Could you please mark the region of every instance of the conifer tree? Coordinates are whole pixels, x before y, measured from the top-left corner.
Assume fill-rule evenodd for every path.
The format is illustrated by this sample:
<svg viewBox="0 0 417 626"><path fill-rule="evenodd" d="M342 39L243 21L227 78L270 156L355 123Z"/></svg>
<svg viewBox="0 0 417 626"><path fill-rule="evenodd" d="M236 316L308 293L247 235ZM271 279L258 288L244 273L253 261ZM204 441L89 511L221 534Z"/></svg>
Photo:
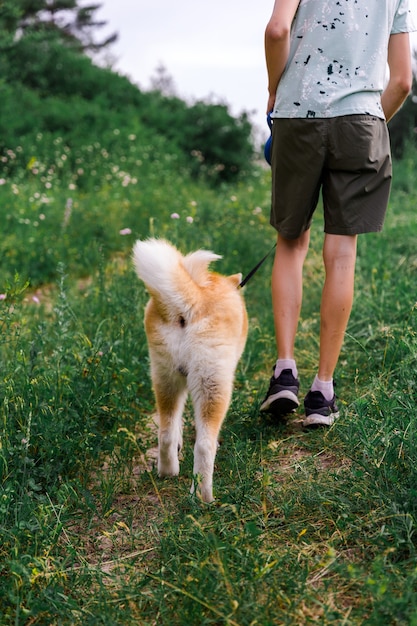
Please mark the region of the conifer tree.
<svg viewBox="0 0 417 626"><path fill-rule="evenodd" d="M79 0L3 0L0 5L0 32L8 32L8 40L39 34L46 38L51 37L57 38L64 44L82 51L95 52L112 43L117 39L117 34L112 34L99 42L94 39L95 32L107 22L95 20L94 15L101 5L95 4L80 7Z"/></svg>

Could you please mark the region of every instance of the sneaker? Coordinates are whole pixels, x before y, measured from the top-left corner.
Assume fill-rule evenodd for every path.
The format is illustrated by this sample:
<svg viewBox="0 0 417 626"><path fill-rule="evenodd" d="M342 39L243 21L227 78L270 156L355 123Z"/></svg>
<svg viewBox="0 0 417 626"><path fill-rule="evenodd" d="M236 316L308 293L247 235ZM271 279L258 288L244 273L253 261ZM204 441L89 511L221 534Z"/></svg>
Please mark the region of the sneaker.
<svg viewBox="0 0 417 626"><path fill-rule="evenodd" d="M310 390L304 399L305 415L303 423L303 427L320 426L331 426L339 416L339 410L336 404L336 396L334 395L331 401L326 400L322 393L319 391L312 391Z"/></svg>
<svg viewBox="0 0 417 626"><path fill-rule="evenodd" d="M277 417L285 415L296 410L300 403L298 399L299 381L294 377L291 369L284 369L281 373L278 378L272 376L270 380L270 385L268 391L264 400L260 407L260 411L270 413Z"/></svg>

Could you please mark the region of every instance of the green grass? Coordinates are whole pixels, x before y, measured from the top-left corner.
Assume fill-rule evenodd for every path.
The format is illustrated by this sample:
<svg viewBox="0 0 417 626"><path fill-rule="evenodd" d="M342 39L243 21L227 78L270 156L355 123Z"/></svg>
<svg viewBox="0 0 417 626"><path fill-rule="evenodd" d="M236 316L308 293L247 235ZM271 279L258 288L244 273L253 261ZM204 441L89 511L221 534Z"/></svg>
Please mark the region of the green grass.
<svg viewBox="0 0 417 626"><path fill-rule="evenodd" d="M269 171L257 170L248 182L215 190L193 181L166 159L155 159L137 145L128 156L114 152L110 159L79 163L87 176L95 170L94 183L80 185L70 177L19 172L0 187L3 199L0 214L2 224L0 306L0 623L5 625L228 624L248 625L303 624L417 624L416 520L417 516L417 329L415 288L417 272L415 154L398 164L385 232L360 238L355 303L337 374L342 416L330 431L303 432L300 413L281 426L262 420L257 410L266 388L275 354L270 295L270 258L248 284L245 295L251 325L247 346L238 368L233 401L223 429L215 470L215 504L206 506L189 496L192 467L193 430L191 406L187 407L181 477L160 481L155 470L156 431L152 419L154 407L142 315L147 296L131 268L130 255L134 239L151 235L167 237L186 251L205 246L224 256L215 268L223 273L248 272L271 247L275 236L269 225ZM296 348L303 394L315 373L318 345L318 307L323 276L321 264L321 218L316 216L305 274L304 304ZM131 182L115 173L125 170Z"/></svg>

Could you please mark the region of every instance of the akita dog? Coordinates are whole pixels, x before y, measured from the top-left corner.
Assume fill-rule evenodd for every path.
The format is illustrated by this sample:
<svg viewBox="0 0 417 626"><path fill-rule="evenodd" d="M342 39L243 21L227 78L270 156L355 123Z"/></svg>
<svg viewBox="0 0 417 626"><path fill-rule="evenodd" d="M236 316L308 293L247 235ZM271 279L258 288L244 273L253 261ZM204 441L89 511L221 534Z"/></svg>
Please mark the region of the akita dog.
<svg viewBox="0 0 417 626"><path fill-rule="evenodd" d="M158 474L162 477L179 475L179 451L182 446L182 415L188 391L192 399L195 417L194 477L190 493L197 493L206 503L213 500L213 473L219 432L230 403L236 366L245 346L248 328L247 312L239 285L241 278L240 273L226 277L208 270L209 263L222 257L209 251L199 250L184 256L170 243L160 238L136 242L133 249L133 260L138 276L144 283L151 297L146 307L144 320L151 363L151 375L159 418L158 447Z"/></svg>

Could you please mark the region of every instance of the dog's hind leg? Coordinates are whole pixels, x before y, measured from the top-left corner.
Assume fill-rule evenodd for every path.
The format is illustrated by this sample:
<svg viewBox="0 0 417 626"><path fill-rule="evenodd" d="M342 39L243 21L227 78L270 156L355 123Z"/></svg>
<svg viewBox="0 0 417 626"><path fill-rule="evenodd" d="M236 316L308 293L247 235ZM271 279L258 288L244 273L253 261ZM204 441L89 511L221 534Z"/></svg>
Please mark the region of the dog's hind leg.
<svg viewBox="0 0 417 626"><path fill-rule="evenodd" d="M175 476L179 474L179 460L178 455L179 451L182 447L182 416L187 394L185 382L177 380L170 385L166 380L158 382L154 381L154 388L159 418L158 447L158 473L160 477L171 476Z"/></svg>
<svg viewBox="0 0 417 626"><path fill-rule="evenodd" d="M204 382L191 390L195 413L196 437L194 452L194 465L193 474L194 478L191 488L191 493L196 493L205 502L210 502L214 500L213 493L213 478L214 466L218 443L218 437L222 424L230 403L232 388L232 381L208 381L206 377Z"/></svg>

